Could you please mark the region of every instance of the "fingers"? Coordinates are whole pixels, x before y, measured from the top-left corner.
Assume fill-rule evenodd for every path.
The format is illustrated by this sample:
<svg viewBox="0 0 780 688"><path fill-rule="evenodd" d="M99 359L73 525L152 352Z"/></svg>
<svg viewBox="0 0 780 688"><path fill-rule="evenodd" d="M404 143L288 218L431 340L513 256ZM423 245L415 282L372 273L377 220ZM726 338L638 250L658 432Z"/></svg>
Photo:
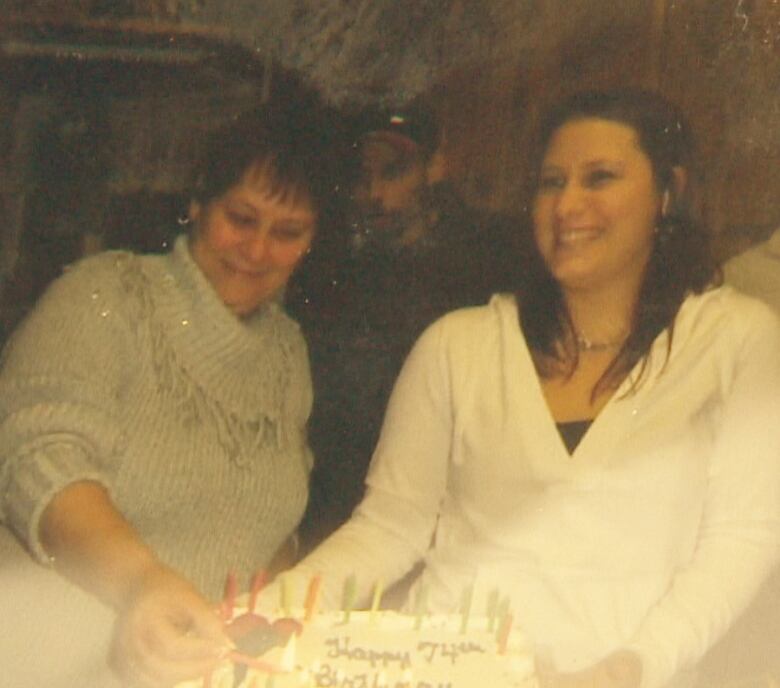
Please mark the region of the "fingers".
<svg viewBox="0 0 780 688"><path fill-rule="evenodd" d="M213 670L218 663L219 655L214 653L210 647L204 647L199 639L194 639L191 647L187 647L189 638L179 639L174 648L168 647L172 654L167 653L165 648L156 643L152 646L118 646L115 655L114 667L123 679L131 685L147 688L159 688L172 685L184 680L203 676Z"/></svg>
<svg viewBox="0 0 780 688"><path fill-rule="evenodd" d="M112 654L114 667L121 676L132 685L155 687L167 686L189 678L202 676L214 669L219 660L227 654L228 650L223 644L216 644L213 640L195 635L184 634L178 629L173 630L162 625L158 627L147 627L143 634L131 633L117 634Z"/></svg>
<svg viewBox="0 0 780 688"><path fill-rule="evenodd" d="M234 644L225 631L223 619L218 608L207 606L200 611L200 613L191 615L186 633L190 637L200 638L206 641L218 646L225 651L235 649Z"/></svg>
<svg viewBox="0 0 780 688"><path fill-rule="evenodd" d="M206 602L188 582L174 574L162 576L147 584L117 619L112 648L112 664L115 670L127 684L147 688L169 686L186 679L202 676L212 670L220 659L226 656L233 646L224 633L215 609Z"/></svg>

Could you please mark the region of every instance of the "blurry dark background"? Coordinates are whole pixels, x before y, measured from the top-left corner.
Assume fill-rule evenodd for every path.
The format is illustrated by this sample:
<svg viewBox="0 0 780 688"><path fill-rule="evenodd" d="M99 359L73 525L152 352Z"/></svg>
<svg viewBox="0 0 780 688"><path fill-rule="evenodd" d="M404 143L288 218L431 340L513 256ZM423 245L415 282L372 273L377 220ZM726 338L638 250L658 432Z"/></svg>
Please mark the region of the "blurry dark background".
<svg viewBox="0 0 780 688"><path fill-rule="evenodd" d="M231 114L256 104L272 79L271 61L299 70L320 87L332 105L349 106L379 100L398 104L423 93L429 95L443 121L451 177L473 205L516 213L521 207L527 145L536 117L548 101L574 89L628 82L656 87L686 109L698 134L704 178L701 202L720 256L725 257L766 236L780 221L780 0L769 0L215 0L0 0L0 341L63 265L88 252L119 246L161 251L179 229L191 165L205 133ZM740 662L749 673L751 648L768 647L776 633L746 625L735 651L722 651L711 663L716 676L723 663Z"/></svg>
<svg viewBox="0 0 780 688"><path fill-rule="evenodd" d="M657 87L685 108L697 129L706 176L702 200L720 255L727 256L767 234L780 218L780 1L771 0L416 0L5 0L0 5L0 317L6 331L63 265L84 253L112 245L156 250L175 234L191 164L204 133L227 116L256 102L267 85L270 60L300 70L319 86L332 104L349 106L370 101L402 102L420 94L429 94L444 124L451 177L472 204L515 213L524 205L521 192L528 137L538 113L550 99L575 88L626 82Z"/></svg>

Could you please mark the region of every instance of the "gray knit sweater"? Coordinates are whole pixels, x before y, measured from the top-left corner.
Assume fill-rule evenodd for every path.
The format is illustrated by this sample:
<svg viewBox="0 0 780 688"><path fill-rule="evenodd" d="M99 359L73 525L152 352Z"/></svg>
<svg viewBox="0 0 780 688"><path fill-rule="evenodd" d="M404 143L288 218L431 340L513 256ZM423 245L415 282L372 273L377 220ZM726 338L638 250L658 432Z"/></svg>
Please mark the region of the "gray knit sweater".
<svg viewBox="0 0 780 688"><path fill-rule="evenodd" d="M311 459L304 434L311 403L311 386L305 345L296 325L274 302L243 321L226 309L190 257L186 237L179 237L170 255L138 256L124 252L108 252L80 262L56 281L6 347L0 371L0 518L40 560L46 560L37 538L39 516L53 495L69 483L85 479L98 480L108 488L117 507L162 559L187 576L209 597L219 598L227 571L236 571L243 583L256 568L263 567L296 528L305 506Z"/></svg>

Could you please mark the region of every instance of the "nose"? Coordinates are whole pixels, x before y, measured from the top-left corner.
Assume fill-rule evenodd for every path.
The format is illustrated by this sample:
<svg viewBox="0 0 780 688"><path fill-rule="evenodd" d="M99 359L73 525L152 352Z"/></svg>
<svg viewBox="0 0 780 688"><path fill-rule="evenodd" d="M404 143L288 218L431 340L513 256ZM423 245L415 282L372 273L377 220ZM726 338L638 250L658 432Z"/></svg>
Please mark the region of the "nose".
<svg viewBox="0 0 780 688"><path fill-rule="evenodd" d="M568 181L558 194L556 199L555 210L556 217L561 220L574 216L582 210L586 199L587 191L574 181Z"/></svg>
<svg viewBox="0 0 780 688"><path fill-rule="evenodd" d="M266 228L261 228L246 239L244 247L244 254L246 259L255 266L264 261L269 254L270 249L269 234Z"/></svg>

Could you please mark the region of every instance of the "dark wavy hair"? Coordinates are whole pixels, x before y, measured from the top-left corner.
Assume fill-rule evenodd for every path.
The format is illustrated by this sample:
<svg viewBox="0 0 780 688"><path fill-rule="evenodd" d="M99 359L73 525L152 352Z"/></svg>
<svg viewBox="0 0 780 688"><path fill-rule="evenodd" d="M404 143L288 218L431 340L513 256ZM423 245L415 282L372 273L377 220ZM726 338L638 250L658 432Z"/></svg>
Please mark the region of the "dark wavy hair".
<svg viewBox="0 0 780 688"><path fill-rule="evenodd" d="M636 133L640 148L649 159L659 194L668 193L670 202L665 213L657 218L654 246L642 281L630 333L623 345L592 391L593 396L604 390L617 387L638 362L642 364L631 389L639 384L647 367L651 345L660 332L669 327L667 358L671 347L675 318L684 299L690 293L700 293L719 280L719 273L712 254L709 237L695 217L692 199L695 172L693 163L694 143L690 127L680 111L657 93L643 90L622 89L575 94L551 110L541 123L537 149L534 154L530 184L532 193L536 194L543 157L553 135L565 124L573 121L593 118L611 121L631 127ZM521 327L534 356L537 372L544 378L563 371L571 375L578 365L578 353L573 325L559 285L552 276L535 244L531 241L529 270L526 281L518 294ZM687 182L681 187L675 183L675 168L681 168L687 173Z"/></svg>
<svg viewBox="0 0 780 688"><path fill-rule="evenodd" d="M268 102L251 110L236 115L208 135L197 166L190 198L205 206L242 180L247 173L255 169L267 175L271 193L283 196L302 197L310 202L318 214L328 202L333 191L335 175L330 168L333 160L332 150L335 139L335 113L325 104L319 93L294 73L277 69L273 92Z"/></svg>

